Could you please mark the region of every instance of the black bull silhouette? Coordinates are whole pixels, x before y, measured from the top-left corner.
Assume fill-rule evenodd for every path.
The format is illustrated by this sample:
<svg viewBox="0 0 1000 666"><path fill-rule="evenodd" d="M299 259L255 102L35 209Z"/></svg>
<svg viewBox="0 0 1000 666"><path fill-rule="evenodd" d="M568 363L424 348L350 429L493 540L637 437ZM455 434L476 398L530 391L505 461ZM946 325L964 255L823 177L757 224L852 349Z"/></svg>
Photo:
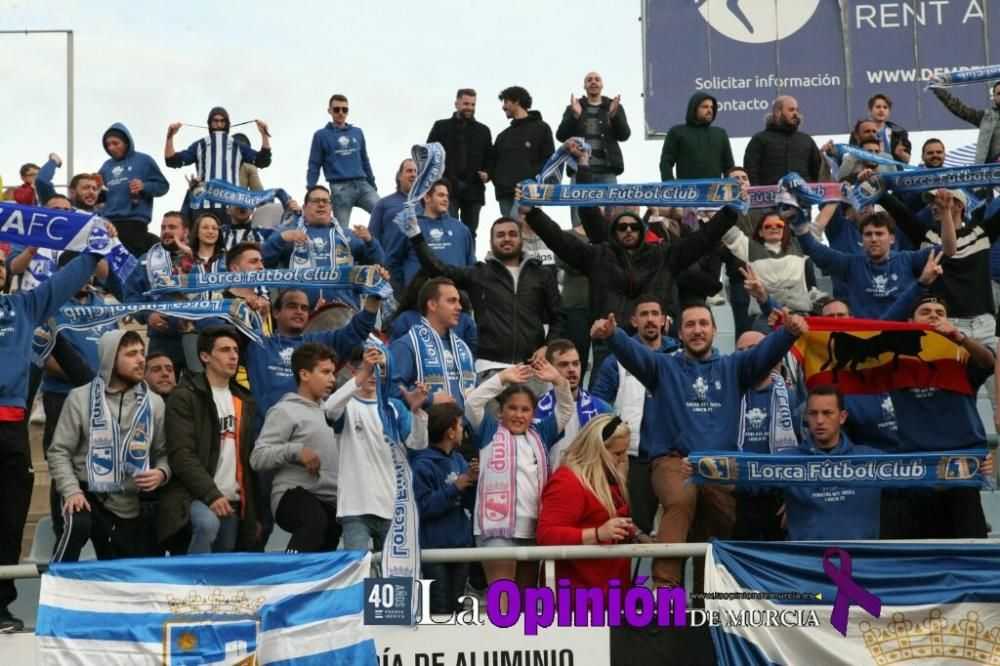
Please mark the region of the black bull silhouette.
<svg viewBox="0 0 1000 666"><path fill-rule="evenodd" d="M926 361L920 357L922 337L926 336L926 331L918 330L893 330L881 332L872 337L864 338L843 332L831 332L827 345L827 360L819 370L823 371L832 364L832 382L837 383L839 370L846 369L854 372L863 379L863 375L857 372L858 366L870 358L877 359L881 354L892 353L893 372L899 370L899 356L914 357L929 366L931 370L935 369L933 363Z"/></svg>

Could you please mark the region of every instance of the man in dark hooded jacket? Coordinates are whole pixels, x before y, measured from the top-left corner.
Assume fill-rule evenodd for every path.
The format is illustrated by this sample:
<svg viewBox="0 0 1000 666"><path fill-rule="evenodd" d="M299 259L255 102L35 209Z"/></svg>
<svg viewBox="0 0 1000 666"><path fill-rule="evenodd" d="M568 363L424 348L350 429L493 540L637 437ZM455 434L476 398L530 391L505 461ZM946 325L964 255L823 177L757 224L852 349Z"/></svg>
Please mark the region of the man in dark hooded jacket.
<svg viewBox="0 0 1000 666"><path fill-rule="evenodd" d="M563 230L539 208L520 206L527 224L559 258L589 278L589 315L594 320L602 318L601 312L614 312L619 321L627 322L640 297L647 293L657 294L665 301L672 299L675 276L715 249L725 233L737 220L737 214L729 208L722 208L697 231L673 243L643 243L646 227L638 213L628 210L619 214L608 225L598 207L580 207L580 215L592 243L588 243L577 234ZM592 182L585 154L567 141L566 147L576 153L579 164L578 178L581 183ZM599 368L608 352L602 343L593 346L594 368ZM605 243L597 235L604 227L608 229ZM668 309L675 304L666 302Z"/></svg>
<svg viewBox="0 0 1000 666"><path fill-rule="evenodd" d="M676 165L676 179L718 178L735 165L728 135L725 129L711 125L717 117L718 103L715 97L703 92L695 92L689 100L684 124L675 125L668 132L663 144L660 161L660 174L663 181L674 180L674 165Z"/></svg>
<svg viewBox="0 0 1000 666"><path fill-rule="evenodd" d="M494 184L495 192L502 216L510 216L514 203L514 185L525 179L534 178L555 150L551 128L543 120L540 112L531 109L532 98L526 90L518 85L503 89L499 96L505 114L511 121L509 127L498 134L495 140L488 173Z"/></svg>
<svg viewBox="0 0 1000 666"><path fill-rule="evenodd" d="M782 177L793 171L801 175L809 182L818 182L822 159L818 149L810 134L799 131L802 120L796 100L789 96L779 96L772 105L772 113L765 117L766 128L752 137L745 151L743 164L753 186L777 184Z"/></svg>

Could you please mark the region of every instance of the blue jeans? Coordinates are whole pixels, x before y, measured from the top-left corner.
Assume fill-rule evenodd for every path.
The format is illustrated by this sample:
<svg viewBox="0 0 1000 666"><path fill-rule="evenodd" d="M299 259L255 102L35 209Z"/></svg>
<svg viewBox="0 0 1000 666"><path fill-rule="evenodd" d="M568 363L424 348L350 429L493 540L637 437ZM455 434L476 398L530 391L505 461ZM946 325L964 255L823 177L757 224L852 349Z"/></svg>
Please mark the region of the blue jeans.
<svg viewBox="0 0 1000 666"><path fill-rule="evenodd" d="M372 542L372 550L379 553L382 549L390 526L390 520L369 514L353 516L345 516L338 519L343 529L342 536L344 550L368 550L369 538Z"/></svg>
<svg viewBox="0 0 1000 666"><path fill-rule="evenodd" d="M356 179L329 183L334 215L346 232L350 235L349 223L353 207L360 207L370 213L379 199L377 191L366 181L362 179Z"/></svg>
<svg viewBox="0 0 1000 666"><path fill-rule="evenodd" d="M227 517L221 518L215 515L207 505L199 500L193 500L189 508L191 531L191 539L188 549L188 554L206 554L216 552L230 552L234 550L237 538L240 519L238 502L234 506L234 513Z"/></svg>
<svg viewBox="0 0 1000 666"><path fill-rule="evenodd" d="M617 183L617 175L613 173L593 173L592 183L596 184L605 183ZM579 215L577 206L570 207L572 224L574 227L578 227L582 225ZM569 181L574 184L577 183L575 174Z"/></svg>

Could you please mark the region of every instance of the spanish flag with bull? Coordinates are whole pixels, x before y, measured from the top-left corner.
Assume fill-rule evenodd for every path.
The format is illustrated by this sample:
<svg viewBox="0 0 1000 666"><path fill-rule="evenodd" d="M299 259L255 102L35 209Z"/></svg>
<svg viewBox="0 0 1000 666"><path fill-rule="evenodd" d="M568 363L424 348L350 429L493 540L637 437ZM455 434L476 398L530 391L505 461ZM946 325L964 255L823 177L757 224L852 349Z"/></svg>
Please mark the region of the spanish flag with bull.
<svg viewBox="0 0 1000 666"><path fill-rule="evenodd" d="M816 317L808 317L809 333L799 338L792 351L799 362L808 388L822 384L835 384L846 394L873 394L914 387L933 387L969 394L973 393L967 375L968 352L954 341L923 324L871 320Z"/></svg>

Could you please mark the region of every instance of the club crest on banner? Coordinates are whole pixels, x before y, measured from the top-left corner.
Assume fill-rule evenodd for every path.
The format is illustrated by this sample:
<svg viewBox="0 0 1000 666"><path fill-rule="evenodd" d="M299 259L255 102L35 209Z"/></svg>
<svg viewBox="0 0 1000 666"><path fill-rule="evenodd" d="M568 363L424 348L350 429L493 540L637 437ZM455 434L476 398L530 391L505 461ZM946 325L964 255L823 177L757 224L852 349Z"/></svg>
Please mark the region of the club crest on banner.
<svg viewBox="0 0 1000 666"><path fill-rule="evenodd" d="M733 481L739 479L739 467L736 460L732 457L720 456L705 456L698 461L698 473L704 477L716 480L722 480Z"/></svg>
<svg viewBox="0 0 1000 666"><path fill-rule="evenodd" d="M968 611L963 619L955 621L949 620L939 608L933 608L926 616L918 620L911 619L903 612L893 613L892 618L883 624L863 621L858 624L867 650L876 664L880 666L934 660L938 663L996 663L1000 648L1000 626L987 627L981 620L980 614L975 611Z"/></svg>
<svg viewBox="0 0 1000 666"><path fill-rule="evenodd" d="M972 478L980 471L980 461L976 456L966 455L956 455L942 458L938 465L937 473L939 478L947 480L963 480Z"/></svg>
<svg viewBox="0 0 1000 666"><path fill-rule="evenodd" d="M249 599L243 591L229 597L217 588L210 596L204 596L192 589L184 599L167 594L167 602L174 617L164 622L163 633L163 663L167 666L207 665L212 664L231 666L257 666L260 646L260 619L258 615L265 598Z"/></svg>

